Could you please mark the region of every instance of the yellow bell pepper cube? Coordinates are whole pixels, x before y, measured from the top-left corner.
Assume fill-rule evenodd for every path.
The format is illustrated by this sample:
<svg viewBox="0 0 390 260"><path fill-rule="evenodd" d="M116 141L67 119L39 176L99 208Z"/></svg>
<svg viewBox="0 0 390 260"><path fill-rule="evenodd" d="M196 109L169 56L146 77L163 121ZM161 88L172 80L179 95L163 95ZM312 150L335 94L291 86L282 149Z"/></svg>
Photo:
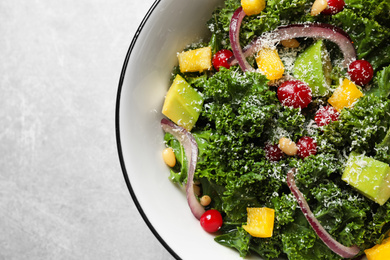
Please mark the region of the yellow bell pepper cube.
<svg viewBox="0 0 390 260"><path fill-rule="evenodd" d="M333 94L328 100L328 101L339 113L344 107L349 108L353 106L353 105L359 98L363 96L363 94L360 90L353 82L348 79L344 79L340 86L336 88L336 89Z"/></svg>
<svg viewBox="0 0 390 260"><path fill-rule="evenodd" d="M390 238L386 238L382 243L364 251L368 260L386 260L390 259Z"/></svg>
<svg viewBox="0 0 390 260"><path fill-rule="evenodd" d="M275 211L276 210L264 207L262 208L247 208L247 225L243 225L243 227L248 233L254 237L258 237L263 238L272 237L273 233L275 215Z"/></svg>
<svg viewBox="0 0 390 260"><path fill-rule="evenodd" d="M285 70L284 65L280 58L276 49L266 48L262 48L258 53L256 57L256 61L259 69L269 80L276 80L282 78Z"/></svg>
<svg viewBox="0 0 390 260"><path fill-rule="evenodd" d="M200 48L183 52L179 54L178 55L179 64L180 70L182 73L187 72L203 72L203 71L211 69L212 65L212 51L210 46L208 47Z"/></svg>
<svg viewBox="0 0 390 260"><path fill-rule="evenodd" d="M241 0L241 5L246 15L248 15L248 16L260 14L263 9L264 11L264 9L266 5L265 0Z"/></svg>

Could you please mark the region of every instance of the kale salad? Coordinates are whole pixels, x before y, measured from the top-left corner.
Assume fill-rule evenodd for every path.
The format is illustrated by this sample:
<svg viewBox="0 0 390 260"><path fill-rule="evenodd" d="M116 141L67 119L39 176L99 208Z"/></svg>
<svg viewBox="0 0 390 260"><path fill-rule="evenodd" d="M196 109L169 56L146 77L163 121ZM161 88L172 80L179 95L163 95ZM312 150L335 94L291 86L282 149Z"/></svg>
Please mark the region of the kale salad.
<svg viewBox="0 0 390 260"><path fill-rule="evenodd" d="M366 255L368 259L386 259L390 253L390 241L387 237L390 229L390 101L390 2L386 0L225 0L224 5L216 9L205 26L210 30L210 37L191 44L178 52L178 65L172 71L172 83L166 95L162 112L166 117L160 122L165 133L163 158L170 168L170 181L186 187L189 208L205 230L215 234L215 241L221 245L236 249L241 257L257 255L264 259L352 259Z"/></svg>

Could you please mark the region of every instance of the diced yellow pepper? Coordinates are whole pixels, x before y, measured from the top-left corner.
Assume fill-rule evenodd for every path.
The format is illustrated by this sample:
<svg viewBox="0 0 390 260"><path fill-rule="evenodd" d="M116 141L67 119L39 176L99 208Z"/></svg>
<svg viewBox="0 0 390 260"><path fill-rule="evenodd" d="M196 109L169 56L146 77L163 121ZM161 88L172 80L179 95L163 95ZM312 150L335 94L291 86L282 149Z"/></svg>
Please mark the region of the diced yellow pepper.
<svg viewBox="0 0 390 260"><path fill-rule="evenodd" d="M280 58L276 49L266 48L262 48L258 53L256 57L256 61L259 69L269 80L276 80L282 78L284 73L284 67L283 63Z"/></svg>
<svg viewBox="0 0 390 260"><path fill-rule="evenodd" d="M254 15L260 14L263 9L264 9L266 5L265 0L241 0L241 5L245 14L249 16Z"/></svg>
<svg viewBox="0 0 390 260"><path fill-rule="evenodd" d="M200 48L180 53L178 56L180 70L182 73L187 72L204 72L202 71L211 69L212 65L212 51L210 46L208 47Z"/></svg>
<svg viewBox="0 0 390 260"><path fill-rule="evenodd" d="M264 207L262 208L247 208L247 225L243 225L243 227L248 233L254 237L262 237L260 238L272 237L273 233L275 215L275 211L276 210Z"/></svg>
<svg viewBox="0 0 390 260"><path fill-rule="evenodd" d="M386 260L390 259L390 238L386 238L382 243L364 251L368 260Z"/></svg>
<svg viewBox="0 0 390 260"><path fill-rule="evenodd" d="M349 108L353 106L353 105L359 98L363 96L363 94L359 89L353 82L348 79L344 79L340 86L336 88L336 89L333 94L328 100L329 103L339 112L345 107Z"/></svg>

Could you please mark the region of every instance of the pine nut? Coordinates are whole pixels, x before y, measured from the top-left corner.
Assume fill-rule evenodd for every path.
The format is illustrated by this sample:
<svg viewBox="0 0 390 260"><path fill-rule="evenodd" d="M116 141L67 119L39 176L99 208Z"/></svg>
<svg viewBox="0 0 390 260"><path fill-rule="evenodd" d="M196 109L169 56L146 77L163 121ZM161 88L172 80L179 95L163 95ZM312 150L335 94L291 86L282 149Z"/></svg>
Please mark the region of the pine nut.
<svg viewBox="0 0 390 260"><path fill-rule="evenodd" d="M316 16L320 14L321 12L327 8L328 4L326 0L316 0L313 4L311 10L311 14L312 16Z"/></svg>
<svg viewBox="0 0 390 260"><path fill-rule="evenodd" d="M194 193L196 196L200 196L201 194L201 187L197 185L194 184L193 187Z"/></svg>
<svg viewBox="0 0 390 260"><path fill-rule="evenodd" d="M200 204L203 206L207 206L211 203L211 199L210 196L206 195L202 196L200 200Z"/></svg>
<svg viewBox="0 0 390 260"><path fill-rule="evenodd" d="M286 154L290 156L293 156L297 154L298 150L298 148L296 144L291 140L285 137L282 137L279 141L279 148Z"/></svg>
<svg viewBox="0 0 390 260"><path fill-rule="evenodd" d="M163 159L166 164L170 167L174 167L176 163L176 158L173 149L169 147L169 148L164 149L162 153Z"/></svg>
<svg viewBox="0 0 390 260"><path fill-rule="evenodd" d="M284 47L291 48L295 48L299 47L300 43L294 38L291 39L283 40L282 39L281 43Z"/></svg>

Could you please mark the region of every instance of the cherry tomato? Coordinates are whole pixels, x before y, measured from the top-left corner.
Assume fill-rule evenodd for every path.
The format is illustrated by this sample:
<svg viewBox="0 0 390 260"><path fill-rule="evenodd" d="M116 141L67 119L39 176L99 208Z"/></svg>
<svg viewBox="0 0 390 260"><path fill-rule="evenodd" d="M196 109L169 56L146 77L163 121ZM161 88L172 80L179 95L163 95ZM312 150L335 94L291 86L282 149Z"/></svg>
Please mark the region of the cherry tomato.
<svg viewBox="0 0 390 260"><path fill-rule="evenodd" d="M297 143L298 149L298 154L301 158L305 158L311 155L315 155L317 151L317 145L313 138L312 138L308 136L303 136L305 137L300 138Z"/></svg>
<svg viewBox="0 0 390 260"><path fill-rule="evenodd" d="M218 69L222 66L228 69L230 68L230 66L228 62L227 62L229 58L233 56L233 54L231 51L224 49L223 49L219 51L213 56L212 63L214 67L218 72L220 70Z"/></svg>
<svg viewBox="0 0 390 260"><path fill-rule="evenodd" d="M307 107L312 100L312 92L310 87L306 83L296 80L290 80L283 83L278 87L277 91L277 95L280 102L285 106L289 106L295 108L303 108Z"/></svg>
<svg viewBox="0 0 390 260"><path fill-rule="evenodd" d="M203 229L208 232L211 233L218 231L222 226L223 222L222 216L221 216L220 212L214 209L209 209L211 210L208 210L204 213L203 214L200 219L200 223Z"/></svg>
<svg viewBox="0 0 390 260"><path fill-rule="evenodd" d="M344 0L327 0L328 5L326 9L321 12L323 14L328 15L332 15L336 14L340 12L344 9L345 4Z"/></svg>
<svg viewBox="0 0 390 260"><path fill-rule="evenodd" d="M279 147L278 144L273 145L269 143L268 142L265 146L266 158L270 161L277 161L281 160L283 156L283 152L282 151Z"/></svg>
<svg viewBox="0 0 390 260"><path fill-rule="evenodd" d="M328 125L329 123L333 121L337 121L339 117L339 113L334 107L327 105L329 106L322 107L317 111L314 119L317 125L321 127L322 126Z"/></svg>
<svg viewBox="0 0 390 260"><path fill-rule="evenodd" d="M368 61L362 60L356 60L349 65L348 69L348 73L352 81L360 86L365 85L369 83L373 77L374 73L374 71L371 65Z"/></svg>

